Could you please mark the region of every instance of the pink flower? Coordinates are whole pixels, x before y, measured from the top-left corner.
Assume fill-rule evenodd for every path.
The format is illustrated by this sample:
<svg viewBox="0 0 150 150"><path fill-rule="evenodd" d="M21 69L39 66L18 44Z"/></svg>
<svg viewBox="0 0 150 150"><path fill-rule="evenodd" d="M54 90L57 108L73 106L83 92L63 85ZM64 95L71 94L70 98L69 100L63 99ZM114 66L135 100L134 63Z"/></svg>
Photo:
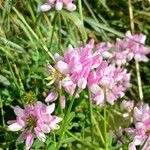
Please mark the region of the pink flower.
<svg viewBox="0 0 150 150"><path fill-rule="evenodd" d="M140 103L138 106L134 107L134 112L133 116L134 120L134 124L135 128L130 128L125 130L132 135L133 139L133 140L129 145L129 150L133 149L134 148L136 150L136 146L142 146L144 144L143 150L148 150L150 147L150 137L149 139L150 133L150 108L148 104ZM144 143L145 141L145 145Z"/></svg>
<svg viewBox="0 0 150 150"><path fill-rule="evenodd" d="M63 119L56 116L52 115L52 111L53 112L55 108L55 104L52 104L48 106L40 102L37 102L36 104L28 106L24 109L23 109L18 106L17 105L14 109L14 111L16 115L16 120L7 122L11 125L8 126L9 130L13 131L17 131L21 130L22 132L22 133L18 139L19 140L25 140L26 142L26 150L29 150L33 143L35 137L37 137L40 141L45 142L46 138L45 134L50 132L52 130L60 129L58 123Z"/></svg>
<svg viewBox="0 0 150 150"><path fill-rule="evenodd" d="M121 40L122 39L117 39L116 44L111 48L115 50L112 53L112 58L111 56L110 61L120 66L120 65L124 64L129 61L133 59L133 57L136 61L140 62L141 61L146 62L148 61L148 57L145 55L148 55L150 52L150 48L144 46L146 38L146 36L142 34L131 35L131 32L129 31L127 31L126 35L125 33L125 38Z"/></svg>
<svg viewBox="0 0 150 150"><path fill-rule="evenodd" d="M98 104L103 105L104 103L104 94L106 91L106 101L111 104L115 104L113 103L119 98L123 97L126 90L126 89L130 87L130 75L126 70L119 67L116 67L112 65L109 65L107 62L103 61L102 61L100 65L94 70L96 71L91 71L88 78L88 84L91 90L93 97L93 101ZM92 92L96 90L95 89L99 91L100 92ZM101 97L101 99L99 98L97 97ZM98 100L97 101L97 102L94 101ZM99 103L100 102L102 103Z"/></svg>
<svg viewBox="0 0 150 150"><path fill-rule="evenodd" d="M71 95L74 93L76 87L78 86L80 91L81 91L86 88L87 83L87 79L91 70L91 68L99 65L99 60L95 57L97 56L93 56L93 50L94 42L92 39L84 48L83 46L79 48L74 48L70 46L68 50L64 53L64 57L60 57L62 58L60 59L55 60L57 61L55 68L62 76L62 87L64 87L65 91ZM94 66L94 62L95 62L95 66ZM57 57L58 58L58 54Z"/></svg>
<svg viewBox="0 0 150 150"><path fill-rule="evenodd" d="M58 11L62 10L63 7L67 9L68 11L72 11L76 10L76 6L73 2L73 0L47 0L47 2L45 4L41 5L41 11L49 11L50 9L56 7L54 8Z"/></svg>
<svg viewBox="0 0 150 150"><path fill-rule="evenodd" d="M129 101L123 100L121 106L122 104L122 107L123 109L128 111L129 112L133 109L134 105L134 101L127 100Z"/></svg>

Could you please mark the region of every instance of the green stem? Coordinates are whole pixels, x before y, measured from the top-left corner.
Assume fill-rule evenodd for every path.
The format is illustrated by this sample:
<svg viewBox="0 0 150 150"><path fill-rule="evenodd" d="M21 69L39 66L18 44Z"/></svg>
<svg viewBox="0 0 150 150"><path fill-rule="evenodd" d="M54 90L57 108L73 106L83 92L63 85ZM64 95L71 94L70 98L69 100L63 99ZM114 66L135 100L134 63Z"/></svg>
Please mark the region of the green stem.
<svg viewBox="0 0 150 150"><path fill-rule="evenodd" d="M94 138L93 131L93 123L92 119L93 113L91 99L91 94L89 88L88 90L88 94L89 100L89 104L90 118L90 123L91 135L92 143Z"/></svg>
<svg viewBox="0 0 150 150"><path fill-rule="evenodd" d="M143 95L142 86L141 79L140 70L139 61L138 63L135 59L135 64L137 77L138 88L139 96L140 100L143 100Z"/></svg>
<svg viewBox="0 0 150 150"><path fill-rule="evenodd" d="M107 114L106 104L107 96L106 95L107 91L106 90L108 89L105 89L104 92L104 98L105 102L104 109L104 128L105 142L105 149L108 150L107 145L107 116L106 112Z"/></svg>
<svg viewBox="0 0 150 150"><path fill-rule="evenodd" d="M93 119L92 119L98 133L103 145L105 146L105 142L102 134L99 128L99 126L97 122L94 117L93 115Z"/></svg>
<svg viewBox="0 0 150 150"><path fill-rule="evenodd" d="M83 14L82 11L82 4L81 0L78 0L79 10L81 21L84 26Z"/></svg>
<svg viewBox="0 0 150 150"><path fill-rule="evenodd" d="M63 115L62 104L62 92L61 81L59 81L59 107L61 115Z"/></svg>
<svg viewBox="0 0 150 150"><path fill-rule="evenodd" d="M56 150L59 150L60 146L61 146L62 140L64 137L66 130L67 127L69 122L68 121L70 113L74 103L75 98L77 91L77 89L76 89L71 99L67 112L65 116L64 121L62 125L62 128L60 134L60 138L57 145Z"/></svg>
<svg viewBox="0 0 150 150"><path fill-rule="evenodd" d="M50 42L50 50L51 50L53 38L54 37L54 33L56 24L57 17L57 13L55 13L53 22L54 22L52 29L51 37Z"/></svg>
<svg viewBox="0 0 150 150"><path fill-rule="evenodd" d="M137 77L138 87L139 96L140 100L143 100L143 96L142 85L141 81L140 70L139 64L135 59L135 64ZM132 34L134 34L135 27L134 24L134 17L132 5L131 1L133 0L128 0L128 6L130 19L130 23Z"/></svg>
<svg viewBox="0 0 150 150"><path fill-rule="evenodd" d="M61 31L61 14L59 12L58 17L58 21L59 33L59 44L58 44L60 51L61 49L61 38L62 40Z"/></svg>

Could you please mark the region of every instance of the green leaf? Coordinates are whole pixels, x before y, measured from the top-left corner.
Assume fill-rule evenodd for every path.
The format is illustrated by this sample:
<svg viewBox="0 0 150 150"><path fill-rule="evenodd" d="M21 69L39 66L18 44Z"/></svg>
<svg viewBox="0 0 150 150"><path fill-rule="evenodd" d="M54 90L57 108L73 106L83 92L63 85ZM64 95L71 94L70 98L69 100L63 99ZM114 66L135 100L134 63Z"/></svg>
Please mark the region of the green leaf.
<svg viewBox="0 0 150 150"><path fill-rule="evenodd" d="M81 35L83 40L86 41L87 39L87 34L86 34L84 26L82 22L79 18L79 14L74 12L70 13L66 11L63 10L61 13L63 17L65 17L72 21L77 27L80 32Z"/></svg>
<svg viewBox="0 0 150 150"><path fill-rule="evenodd" d="M10 84L10 83L7 78L1 75L0 76L0 83L1 83L6 86L9 86Z"/></svg>
<svg viewBox="0 0 150 150"><path fill-rule="evenodd" d="M101 23L97 23L95 20L88 17L84 17L84 21L88 23L89 25L94 26L95 26L102 29L112 33L122 38L124 37L124 34L115 30L114 29L109 27L106 25Z"/></svg>

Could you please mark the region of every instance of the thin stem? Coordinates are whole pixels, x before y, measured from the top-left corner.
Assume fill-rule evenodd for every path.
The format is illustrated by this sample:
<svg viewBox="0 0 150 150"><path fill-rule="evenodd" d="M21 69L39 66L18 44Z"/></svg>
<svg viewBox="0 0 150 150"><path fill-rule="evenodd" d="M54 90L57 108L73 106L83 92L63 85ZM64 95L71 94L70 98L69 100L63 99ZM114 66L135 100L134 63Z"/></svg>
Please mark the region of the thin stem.
<svg viewBox="0 0 150 150"><path fill-rule="evenodd" d="M63 115L62 104L62 92L61 81L59 81L59 104L61 115Z"/></svg>
<svg viewBox="0 0 150 150"><path fill-rule="evenodd" d="M4 116L3 105L3 101L0 96L0 105L2 118L2 124L4 128L5 126L5 121Z"/></svg>
<svg viewBox="0 0 150 150"><path fill-rule="evenodd" d="M51 50L53 38L54 34L55 28L57 17L57 13L55 13L53 23L54 21L54 24L52 28L52 30L50 42L50 50Z"/></svg>
<svg viewBox="0 0 150 150"><path fill-rule="evenodd" d="M140 100L143 100L143 94L142 85L140 72L140 68L139 61L138 63L135 59L136 72L138 85L139 96Z"/></svg>
<svg viewBox="0 0 150 150"><path fill-rule="evenodd" d="M93 131L93 123L92 119L93 113L91 99L91 94L89 88L88 90L88 94L89 100L89 104L90 118L90 123L91 135L92 143L94 138Z"/></svg>
<svg viewBox="0 0 150 150"><path fill-rule="evenodd" d="M56 137L55 133L53 133L54 142L54 146L56 149Z"/></svg>
<svg viewBox="0 0 150 150"><path fill-rule="evenodd" d="M96 129L98 133L103 145L105 146L105 142L102 134L99 128L99 126L97 122L94 117L93 115L93 119L92 119Z"/></svg>
<svg viewBox="0 0 150 150"><path fill-rule="evenodd" d="M65 116L64 121L62 125L62 128L60 134L60 138L56 148L56 150L59 150L60 146L61 146L62 140L64 137L66 130L67 127L69 122L68 121L70 113L74 103L75 98L77 91L77 89L76 89L71 99L67 112Z"/></svg>
<svg viewBox="0 0 150 150"><path fill-rule="evenodd" d="M107 113L106 115L107 111L106 106L107 95L106 97L107 90L106 92L107 89L105 87L104 94L104 98L105 102L104 109L104 128L105 142L105 146L106 150L108 150L107 145Z"/></svg>
<svg viewBox="0 0 150 150"><path fill-rule="evenodd" d="M58 44L60 51L61 49L61 38L62 40L61 31L61 14L59 12L58 17L58 21L59 33L59 44Z"/></svg>
<svg viewBox="0 0 150 150"><path fill-rule="evenodd" d="M78 0L79 10L81 21L83 24L84 25L83 15L82 10L82 4L81 0Z"/></svg>
<svg viewBox="0 0 150 150"><path fill-rule="evenodd" d="M139 61L138 63L135 59L135 63L137 78L138 88L139 96L140 100L143 100L143 95L142 86L141 79L140 70ZM130 24L132 33L133 35L135 30L134 21L133 8L132 7L131 0L128 0L129 13L130 19Z"/></svg>

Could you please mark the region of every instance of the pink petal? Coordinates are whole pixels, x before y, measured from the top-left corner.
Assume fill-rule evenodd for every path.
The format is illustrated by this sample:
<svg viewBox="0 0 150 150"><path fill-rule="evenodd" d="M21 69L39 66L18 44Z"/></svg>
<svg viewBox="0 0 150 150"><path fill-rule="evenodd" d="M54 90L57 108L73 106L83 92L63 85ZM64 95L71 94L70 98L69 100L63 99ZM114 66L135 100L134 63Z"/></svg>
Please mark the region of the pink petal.
<svg viewBox="0 0 150 150"><path fill-rule="evenodd" d="M99 95L100 94L102 90L97 84L94 84L89 87L92 93L96 95Z"/></svg>
<svg viewBox="0 0 150 150"><path fill-rule="evenodd" d="M46 98L45 101L47 102L51 102L55 101L58 97L58 93L56 92L50 92Z"/></svg>
<svg viewBox="0 0 150 150"><path fill-rule="evenodd" d="M46 140L46 138L45 134L40 131L38 131L38 128L35 128L34 130L36 134L38 139L43 142L47 141Z"/></svg>
<svg viewBox="0 0 150 150"><path fill-rule="evenodd" d="M22 117L24 116L24 110L18 106L14 107L14 113L17 115L15 116Z"/></svg>
<svg viewBox="0 0 150 150"><path fill-rule="evenodd" d="M33 136L34 135L31 134L27 135L26 140L26 150L29 150L33 143Z"/></svg>
<svg viewBox="0 0 150 150"><path fill-rule="evenodd" d="M63 61L59 60L61 61L58 61L56 65L56 69L61 73L64 74L68 74L69 73L68 64Z"/></svg>
<svg viewBox="0 0 150 150"><path fill-rule="evenodd" d="M40 127L43 133L49 133L50 131L50 127L48 125L44 124Z"/></svg>
<svg viewBox="0 0 150 150"><path fill-rule="evenodd" d="M66 7L68 11L75 11L76 9L76 5L75 5L72 3L68 3Z"/></svg>

